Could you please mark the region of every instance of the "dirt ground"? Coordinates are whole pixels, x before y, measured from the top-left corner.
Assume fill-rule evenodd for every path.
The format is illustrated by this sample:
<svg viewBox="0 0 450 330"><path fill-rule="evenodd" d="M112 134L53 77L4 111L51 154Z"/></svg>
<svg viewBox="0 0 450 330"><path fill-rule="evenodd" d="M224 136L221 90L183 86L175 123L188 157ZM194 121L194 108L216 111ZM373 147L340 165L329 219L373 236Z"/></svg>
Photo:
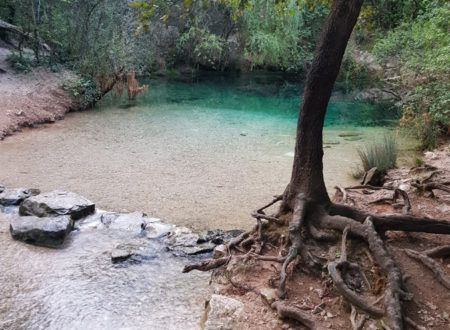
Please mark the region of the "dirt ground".
<svg viewBox="0 0 450 330"><path fill-rule="evenodd" d="M422 251L439 246L450 244L450 236L421 233L388 232L386 242L404 277L405 289L412 294L412 300L403 302L404 315L414 321L419 327L406 326L406 329L450 329L450 291L437 281L432 272L422 264L409 257L404 250L409 249ZM262 298L261 291L277 289L280 263L254 260L244 265L230 266L225 270L217 270L214 277L216 291L242 301L245 306L243 316L239 320L239 329L304 329L299 323L278 319L276 314ZM350 307L336 292L326 270L320 275L312 274L300 264L290 269L287 285L287 303L304 310L316 323L319 329L353 329L350 320ZM410 184L416 180L422 180L432 174L432 180L446 181L450 180L450 144L436 151L425 153L424 162L431 167L410 169L402 168L389 172L386 185L393 184L408 192L412 206L411 215L426 216L441 219L450 219L450 193L436 190L434 198L428 193L420 193ZM350 260L359 264L372 286L370 294L374 296L382 296L384 288L384 279L365 246L353 240L348 251ZM373 201L386 197L392 198L393 191L350 190L347 199L349 203L374 213L401 213L401 210L393 210L393 206L387 203ZM339 243L319 245L315 255L334 261L339 255ZM445 273L450 276L450 257L433 259L441 265ZM385 329L381 322L369 319L362 329ZM336 193L335 202L342 202L342 194Z"/></svg>
<svg viewBox="0 0 450 330"><path fill-rule="evenodd" d="M11 51L6 48L0 46L0 136L0 140L23 127L32 127L39 124L53 122L62 118L69 109L72 99L61 87L66 80L73 78L73 74L67 71L63 71L55 73L43 68L38 68L27 74L16 74L9 64L6 60Z"/></svg>

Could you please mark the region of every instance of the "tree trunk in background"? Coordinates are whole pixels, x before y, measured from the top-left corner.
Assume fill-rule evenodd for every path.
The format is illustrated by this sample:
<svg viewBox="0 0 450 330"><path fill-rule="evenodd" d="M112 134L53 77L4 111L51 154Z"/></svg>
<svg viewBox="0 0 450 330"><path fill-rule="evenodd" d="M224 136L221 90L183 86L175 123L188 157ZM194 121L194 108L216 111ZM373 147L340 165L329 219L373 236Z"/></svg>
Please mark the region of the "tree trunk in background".
<svg viewBox="0 0 450 330"><path fill-rule="evenodd" d="M301 108L298 121L295 154L291 179L284 196L284 208L293 209L294 200L299 193L303 193L305 197L319 203L330 203L329 197L325 186L323 174L323 156L322 137L325 114L335 81L337 77L348 41L359 15L363 0L334 0L332 6L330 14L316 50L313 62L306 81Z"/></svg>

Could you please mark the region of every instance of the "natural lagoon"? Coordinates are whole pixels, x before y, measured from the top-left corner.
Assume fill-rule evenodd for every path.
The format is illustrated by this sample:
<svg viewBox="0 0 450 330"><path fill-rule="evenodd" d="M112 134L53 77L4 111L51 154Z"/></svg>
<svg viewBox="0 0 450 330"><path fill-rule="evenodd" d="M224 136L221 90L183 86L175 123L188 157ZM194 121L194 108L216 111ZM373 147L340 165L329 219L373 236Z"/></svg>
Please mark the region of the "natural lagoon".
<svg viewBox="0 0 450 330"><path fill-rule="evenodd" d="M301 84L273 75L253 76L237 78L209 76L190 82L171 80L152 80L147 82L150 86L148 91L140 95L135 103L129 104L125 98L112 97L104 101L97 109L81 113L69 113L64 120L9 137L0 143L0 181L7 186L33 186L45 191L60 189L74 191L96 202L99 208L113 211L140 210L174 224L187 225L195 229L224 228L249 228L254 224L249 215L252 210L270 200L273 195L282 193L289 179L292 166L297 114L299 108ZM388 129L386 125L392 116L371 105L336 92L332 98L327 116L324 137L325 144L324 171L328 189L332 192L334 186L355 183L349 174L358 161L356 148L369 141L381 138ZM356 137L338 136L350 132L362 134Z"/></svg>

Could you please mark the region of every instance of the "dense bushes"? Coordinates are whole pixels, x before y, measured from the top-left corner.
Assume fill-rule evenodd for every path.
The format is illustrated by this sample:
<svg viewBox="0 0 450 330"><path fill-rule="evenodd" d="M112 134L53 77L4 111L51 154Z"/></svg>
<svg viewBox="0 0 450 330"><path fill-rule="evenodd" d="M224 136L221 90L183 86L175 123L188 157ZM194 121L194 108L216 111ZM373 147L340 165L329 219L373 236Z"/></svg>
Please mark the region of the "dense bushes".
<svg viewBox="0 0 450 330"><path fill-rule="evenodd" d="M405 22L387 34L385 38L381 38L376 41L373 50L377 57L394 68L397 76L390 78L396 80L396 90L401 93L403 116L400 124L416 133L421 140L424 148L431 148L435 146L439 137L448 132L450 125L450 36L449 32L450 3L431 8L417 17L413 22Z"/></svg>

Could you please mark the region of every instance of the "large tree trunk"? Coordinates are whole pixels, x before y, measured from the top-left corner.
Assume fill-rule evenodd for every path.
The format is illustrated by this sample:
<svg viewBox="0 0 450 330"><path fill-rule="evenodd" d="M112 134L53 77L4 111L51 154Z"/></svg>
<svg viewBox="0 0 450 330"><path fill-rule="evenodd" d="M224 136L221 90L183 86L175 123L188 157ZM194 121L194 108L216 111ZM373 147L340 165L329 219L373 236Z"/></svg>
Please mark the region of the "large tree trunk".
<svg viewBox="0 0 450 330"><path fill-rule="evenodd" d="M306 198L321 203L330 203L329 197L325 186L323 174L323 162L322 133L327 106L331 95L334 83L337 77L348 41L357 20L363 0L334 0L326 25L316 51L315 56L305 86L301 108L298 121L294 162L291 180L285 192L284 206L292 210L295 199L299 193L303 193Z"/></svg>

